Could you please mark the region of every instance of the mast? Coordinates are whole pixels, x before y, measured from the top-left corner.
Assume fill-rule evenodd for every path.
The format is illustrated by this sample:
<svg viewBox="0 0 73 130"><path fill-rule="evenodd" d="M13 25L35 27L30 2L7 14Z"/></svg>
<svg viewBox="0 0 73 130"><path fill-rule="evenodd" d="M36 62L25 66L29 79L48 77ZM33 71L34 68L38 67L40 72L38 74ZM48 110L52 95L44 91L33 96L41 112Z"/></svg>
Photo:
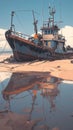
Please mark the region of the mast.
<svg viewBox="0 0 73 130"><path fill-rule="evenodd" d="M54 26L54 15L56 12L54 6L52 9L49 5L49 22L53 24L51 25Z"/></svg>
<svg viewBox="0 0 73 130"><path fill-rule="evenodd" d="M14 27L13 22L13 17L15 12L13 10L11 13L11 25L10 29L12 32L13 25Z"/></svg>
<svg viewBox="0 0 73 130"><path fill-rule="evenodd" d="M34 23L33 22L34 26L34 31L37 35L37 26L38 20L36 20L34 15L34 11L32 10L33 17Z"/></svg>

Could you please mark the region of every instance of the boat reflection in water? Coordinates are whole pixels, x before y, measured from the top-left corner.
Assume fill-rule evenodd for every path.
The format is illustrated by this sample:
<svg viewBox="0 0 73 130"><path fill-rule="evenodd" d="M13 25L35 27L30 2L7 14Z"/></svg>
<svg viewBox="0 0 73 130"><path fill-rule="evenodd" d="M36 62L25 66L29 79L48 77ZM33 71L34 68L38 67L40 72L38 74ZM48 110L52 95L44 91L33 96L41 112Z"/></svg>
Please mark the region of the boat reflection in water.
<svg viewBox="0 0 73 130"><path fill-rule="evenodd" d="M39 73L29 72L31 73L25 72L27 73L13 73L9 83L5 89L3 91L3 96L5 100L8 100L12 95L19 94L26 91L31 91L31 92L33 96L33 97L37 96L37 92L40 91L41 91L41 95L45 98L46 97L47 99L48 95L51 99L54 99L57 95L59 93L58 86L58 85L61 81L62 80L55 77L51 77L49 74L49 73L44 72L44 73L37 72ZM53 103L51 102L50 102L51 104ZM53 100L51 100L49 100L51 101Z"/></svg>
<svg viewBox="0 0 73 130"><path fill-rule="evenodd" d="M17 113L24 116L26 119L26 124L28 124L29 128L26 130L30 129L31 130L32 127L34 127L39 130L40 129L44 130L44 129L48 130L49 128L49 121L48 116L49 118L49 113L54 111L55 109L55 99L56 97L59 93L58 85L61 81L62 80L55 77L51 77L49 73L50 72L26 72L24 73L13 73L9 82L6 88L2 92L4 100L8 103L8 112L15 113ZM26 127L24 124L22 129L23 130L23 128L27 128ZM48 113L47 111L48 109ZM19 130L21 130L20 128Z"/></svg>

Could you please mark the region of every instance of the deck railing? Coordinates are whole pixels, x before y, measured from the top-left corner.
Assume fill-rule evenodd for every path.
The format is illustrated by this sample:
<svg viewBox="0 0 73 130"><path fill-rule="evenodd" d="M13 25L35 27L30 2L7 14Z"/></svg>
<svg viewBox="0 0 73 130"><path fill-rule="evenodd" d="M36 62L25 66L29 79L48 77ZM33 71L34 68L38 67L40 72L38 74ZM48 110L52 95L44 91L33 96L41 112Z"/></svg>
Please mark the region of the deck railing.
<svg viewBox="0 0 73 130"><path fill-rule="evenodd" d="M28 39L32 36L25 34L24 34L20 32L11 31L11 35L12 34L19 37Z"/></svg>

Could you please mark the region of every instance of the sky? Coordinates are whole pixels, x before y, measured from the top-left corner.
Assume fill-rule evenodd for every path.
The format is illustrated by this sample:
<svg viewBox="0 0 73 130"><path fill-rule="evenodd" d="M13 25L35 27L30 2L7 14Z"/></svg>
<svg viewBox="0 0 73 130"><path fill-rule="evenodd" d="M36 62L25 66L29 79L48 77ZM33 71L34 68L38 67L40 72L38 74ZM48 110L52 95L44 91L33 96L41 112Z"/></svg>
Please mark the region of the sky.
<svg viewBox="0 0 73 130"><path fill-rule="evenodd" d="M14 23L16 30L17 31L18 31L22 32L26 34L30 34L34 33L33 20L32 11L30 10L34 10L35 14L35 17L38 21L38 31L40 31L40 29L42 26L43 20L46 21L48 19L49 15L49 11L48 9L49 5L54 6L55 6L56 11L55 18L56 20L54 21L62 21L62 24L59 26L63 27L67 25L72 26L73 26L73 0L0 0L0 28L5 29L6 29L6 30L10 28L11 20L11 11L15 11L14 19ZM23 11L24 10L26 11Z"/></svg>

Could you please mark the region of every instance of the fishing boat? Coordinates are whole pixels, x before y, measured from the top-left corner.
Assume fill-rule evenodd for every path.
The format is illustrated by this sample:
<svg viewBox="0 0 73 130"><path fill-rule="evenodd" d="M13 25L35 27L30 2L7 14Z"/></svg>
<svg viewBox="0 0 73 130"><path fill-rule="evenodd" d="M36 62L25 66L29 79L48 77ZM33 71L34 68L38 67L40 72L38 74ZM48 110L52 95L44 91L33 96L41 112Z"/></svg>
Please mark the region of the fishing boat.
<svg viewBox="0 0 73 130"><path fill-rule="evenodd" d="M12 49L14 57L17 61L23 62L24 61L41 60L54 60L66 58L73 58L73 52L68 52L65 47L65 37L61 34L59 34L59 30L60 30L57 24L56 25L54 18L55 20L54 16L56 12L55 8L49 7L49 17L47 21L43 22L43 26L41 28L41 34L38 33L37 28L37 20L36 20L34 15L34 11L32 11L34 22L34 30L35 32L33 36L28 36L28 37L27 39L26 36L28 35L25 35L21 33L15 31L13 21L13 17L15 12L13 11L12 10L11 17L11 25L10 29L6 31L5 36L9 44Z"/></svg>

